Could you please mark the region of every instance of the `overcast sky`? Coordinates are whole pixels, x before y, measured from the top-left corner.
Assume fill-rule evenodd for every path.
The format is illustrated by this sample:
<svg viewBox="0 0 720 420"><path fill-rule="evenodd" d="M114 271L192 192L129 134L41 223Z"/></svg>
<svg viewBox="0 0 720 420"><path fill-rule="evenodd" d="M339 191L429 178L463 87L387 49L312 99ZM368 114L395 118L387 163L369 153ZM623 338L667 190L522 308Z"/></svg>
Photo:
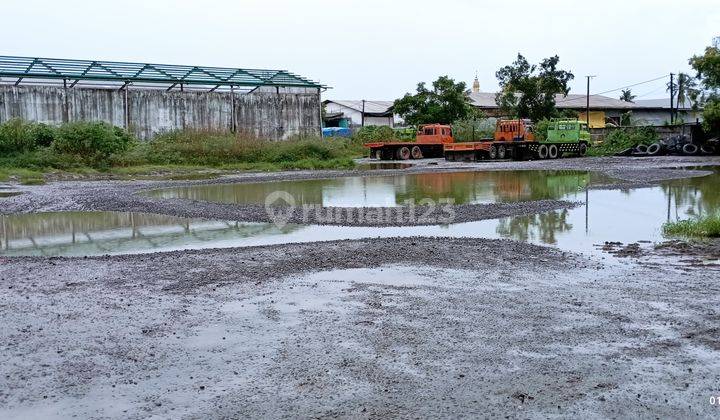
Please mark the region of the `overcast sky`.
<svg viewBox="0 0 720 420"><path fill-rule="evenodd" d="M710 44L713 36L720 36L720 2L716 0L659 1L641 0L607 0L595 2L518 0L511 2L396 0L331 1L249 0L196 1L144 0L103 1L3 0L0 9L0 55L13 55L217 66L286 69L334 87L323 98L346 99L392 100L415 88L418 81L431 81L444 74L471 84L476 71L483 91L496 91L497 83L494 74L499 67L511 63L519 51L533 62L557 53L561 67L575 73L571 91L584 94L584 75L597 75L590 90L595 93L689 69L686 60ZM664 80L633 87L634 93L645 98L664 97Z"/></svg>

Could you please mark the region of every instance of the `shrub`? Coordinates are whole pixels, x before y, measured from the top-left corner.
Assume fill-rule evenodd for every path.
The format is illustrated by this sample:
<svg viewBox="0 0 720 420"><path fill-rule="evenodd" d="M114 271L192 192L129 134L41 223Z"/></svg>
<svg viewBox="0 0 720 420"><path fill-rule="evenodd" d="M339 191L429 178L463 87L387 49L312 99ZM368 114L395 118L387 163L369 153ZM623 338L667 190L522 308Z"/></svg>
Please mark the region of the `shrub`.
<svg viewBox="0 0 720 420"><path fill-rule="evenodd" d="M46 147L50 146L57 136L57 128L43 123L33 123L30 130L34 139L34 143L36 147Z"/></svg>
<svg viewBox="0 0 720 420"><path fill-rule="evenodd" d="M452 124L453 132L453 136L456 141L463 142L474 141L486 138L492 138L494 134L496 119L492 118L486 118L476 119L470 118L456 121Z"/></svg>
<svg viewBox="0 0 720 420"><path fill-rule="evenodd" d="M383 140L393 140L397 138L397 133L391 127L387 126L373 126L366 126L359 129L353 136L356 140L365 142Z"/></svg>
<svg viewBox="0 0 720 420"><path fill-rule="evenodd" d="M0 125L0 153L11 154L21 153L33 150L37 147L33 134L32 125L20 119L14 118Z"/></svg>
<svg viewBox="0 0 720 420"><path fill-rule="evenodd" d="M103 122L73 122L61 126L57 131L57 135L52 144L54 150L60 153L75 155L90 166L107 165L112 154L120 154L128 150L135 140L133 136L122 129Z"/></svg>
<svg viewBox="0 0 720 420"><path fill-rule="evenodd" d="M537 141L545 141L547 138L547 132L550 125L551 121L547 119L542 119L536 123L533 129L534 134Z"/></svg>

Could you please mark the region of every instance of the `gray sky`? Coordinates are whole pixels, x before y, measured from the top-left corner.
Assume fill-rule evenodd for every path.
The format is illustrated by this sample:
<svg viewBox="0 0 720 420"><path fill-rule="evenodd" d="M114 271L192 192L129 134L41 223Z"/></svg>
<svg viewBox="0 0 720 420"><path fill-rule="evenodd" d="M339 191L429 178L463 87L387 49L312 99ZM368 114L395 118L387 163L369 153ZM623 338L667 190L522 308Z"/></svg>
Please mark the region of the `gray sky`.
<svg viewBox="0 0 720 420"><path fill-rule="evenodd" d="M413 89L418 81L431 81L443 73L470 85L476 71L483 91L496 91L495 72L499 67L511 63L519 51L533 62L558 53L562 68L571 70L576 77L572 84L573 93L584 93L585 74L597 75L590 90L595 93L655 78L671 72L688 71L687 58L708 46L713 36L720 36L720 5L717 0L658 1L642 0L606 0L595 2L515 0L511 2L397 0L329 1L250 0L190 1L148 0L101 1L3 0L0 9L0 55L13 55L198 65L286 69L334 87L324 94L324 98L392 100ZM633 87L633 92L645 98L665 97L664 80Z"/></svg>

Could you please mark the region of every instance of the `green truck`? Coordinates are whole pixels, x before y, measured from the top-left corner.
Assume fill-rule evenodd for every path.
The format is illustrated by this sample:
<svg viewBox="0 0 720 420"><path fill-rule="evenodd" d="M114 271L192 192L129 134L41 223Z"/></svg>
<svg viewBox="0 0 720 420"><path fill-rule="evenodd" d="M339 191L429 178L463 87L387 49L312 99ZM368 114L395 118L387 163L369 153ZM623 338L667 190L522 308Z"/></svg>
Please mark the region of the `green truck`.
<svg viewBox="0 0 720 420"><path fill-rule="evenodd" d="M591 137L586 123L575 119L568 119L552 118L548 127L546 140L540 143L545 144L549 147L553 144L557 146L560 153L572 153L584 156L590 143Z"/></svg>

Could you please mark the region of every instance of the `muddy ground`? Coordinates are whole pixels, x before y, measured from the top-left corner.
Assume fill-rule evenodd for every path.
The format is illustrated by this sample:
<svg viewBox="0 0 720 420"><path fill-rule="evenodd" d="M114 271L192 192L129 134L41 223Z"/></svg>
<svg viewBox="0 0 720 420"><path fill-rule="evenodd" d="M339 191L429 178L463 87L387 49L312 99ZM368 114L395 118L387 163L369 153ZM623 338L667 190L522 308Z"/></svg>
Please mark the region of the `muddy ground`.
<svg viewBox="0 0 720 420"><path fill-rule="evenodd" d="M0 418L97 417L127 418L318 417L384 418L449 417L717 417L720 406L711 404L711 398L720 399L720 286L717 272L700 265L643 265L630 258L595 259L509 240L393 238L90 258L0 258L0 315ZM158 202L132 195L138 190L188 182L92 182L56 182L44 186L15 187L26 194L2 199L1 213L59 210L130 210L217 217L208 205L194 202ZM557 169L588 169L610 173L632 186L689 173L654 169L720 163L718 158L663 158L566 159L542 163ZM238 176L211 182L228 182L320 176L311 172ZM502 162L471 166L476 169L536 168L537 162ZM460 170L463 166L440 163L408 170ZM670 248L682 259L682 244ZM321 176L347 176L342 171ZM531 205L518 211L537 211Z"/></svg>

